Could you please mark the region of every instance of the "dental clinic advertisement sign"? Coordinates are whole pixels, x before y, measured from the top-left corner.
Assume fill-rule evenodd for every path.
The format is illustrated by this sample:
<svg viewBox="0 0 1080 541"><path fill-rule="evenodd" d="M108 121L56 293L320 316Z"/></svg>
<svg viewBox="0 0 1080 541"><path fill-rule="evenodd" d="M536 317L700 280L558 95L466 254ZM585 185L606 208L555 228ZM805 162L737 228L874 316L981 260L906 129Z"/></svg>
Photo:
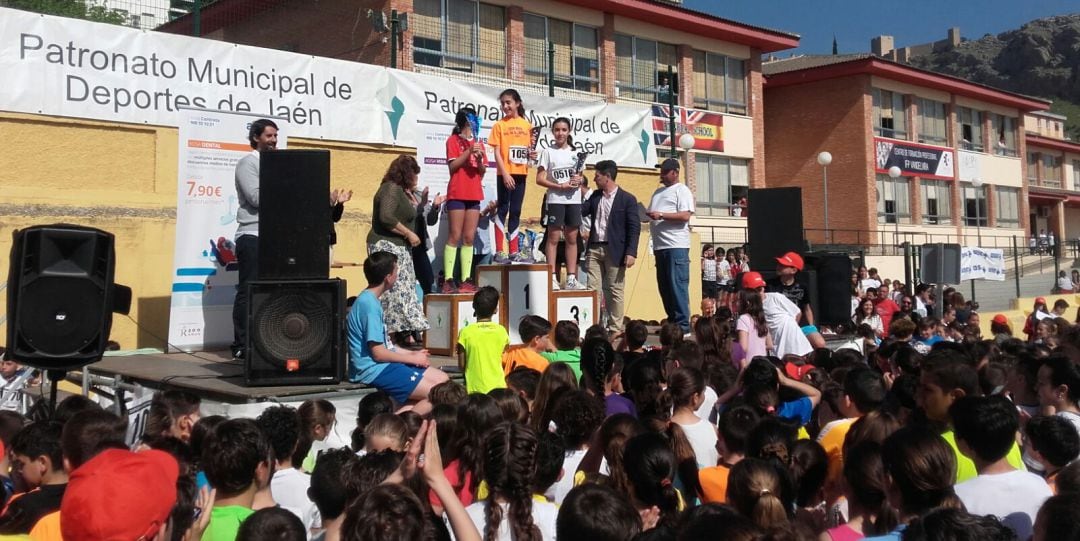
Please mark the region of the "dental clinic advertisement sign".
<svg viewBox="0 0 1080 541"><path fill-rule="evenodd" d="M917 176L921 178L941 180L953 180L955 176L955 157L953 149L894 140L885 138L875 137L875 169L877 173L887 174L890 168L895 166L900 168L903 176Z"/></svg>
<svg viewBox="0 0 1080 541"><path fill-rule="evenodd" d="M169 330L169 350L197 351L227 347L233 340L232 308L236 290L238 271L234 240L238 202L235 185L236 162L253 151L247 139L250 123L266 116L230 112L189 109L181 109L178 113L180 119L179 132L178 199ZM274 118L279 130L277 149L286 148L288 134L292 127L285 119Z"/></svg>

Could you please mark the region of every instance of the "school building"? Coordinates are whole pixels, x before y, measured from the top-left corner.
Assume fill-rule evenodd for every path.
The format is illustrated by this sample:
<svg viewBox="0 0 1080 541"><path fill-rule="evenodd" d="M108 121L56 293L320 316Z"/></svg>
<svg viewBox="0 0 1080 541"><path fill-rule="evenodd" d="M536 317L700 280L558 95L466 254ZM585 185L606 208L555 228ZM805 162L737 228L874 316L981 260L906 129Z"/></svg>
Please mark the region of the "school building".
<svg viewBox="0 0 1080 541"><path fill-rule="evenodd" d="M1067 139L1064 133L1065 117L1044 111L1030 113L1025 119L1026 163L1026 180L1029 196L1029 235L1052 234L1066 248L1080 238L1080 143Z"/></svg>
<svg viewBox="0 0 1080 541"><path fill-rule="evenodd" d="M1031 137L1025 137L1025 114L1049 108L1049 102L917 68L869 54L796 57L765 62L765 146L768 186L800 186L803 190L803 211L808 240L815 243L894 246L904 243L948 242L989 247L1012 247L1013 237L1024 243L1029 225L1029 188L1025 181L1024 156L1030 156ZM831 155L831 161L818 158L825 151Z"/></svg>

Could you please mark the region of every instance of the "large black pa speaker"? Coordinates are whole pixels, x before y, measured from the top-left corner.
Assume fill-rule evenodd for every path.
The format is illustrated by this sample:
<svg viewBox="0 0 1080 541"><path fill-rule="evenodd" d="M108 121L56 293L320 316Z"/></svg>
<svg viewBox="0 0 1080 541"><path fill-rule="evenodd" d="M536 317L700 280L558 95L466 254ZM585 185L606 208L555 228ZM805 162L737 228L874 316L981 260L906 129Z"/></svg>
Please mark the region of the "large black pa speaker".
<svg viewBox="0 0 1080 541"><path fill-rule="evenodd" d="M345 315L345 282L337 279L300 281L254 281L249 284L247 355L245 359L245 384L251 386L336 384L344 378L343 328Z"/></svg>
<svg viewBox="0 0 1080 541"><path fill-rule="evenodd" d="M58 224L25 228L14 232L8 279L7 314L7 344L12 357L22 363L44 370L67 370L81 367L100 360L110 335L113 311L127 313L131 299L131 290L114 284L114 235L101 230L73 225Z"/></svg>
<svg viewBox="0 0 1080 541"><path fill-rule="evenodd" d="M816 324L834 326L852 322L851 300L851 283L852 265L850 257L843 253L813 252L804 255L804 271L798 274L799 280L807 287Z"/></svg>
<svg viewBox="0 0 1080 541"><path fill-rule="evenodd" d="M330 188L330 153L324 150L274 150L260 153L259 241L258 276L260 280L313 280L326 279L329 275L329 238L331 225Z"/></svg>
<svg viewBox="0 0 1080 541"><path fill-rule="evenodd" d="M796 187L778 188L750 189L748 193L748 238L751 269L757 271L776 268L776 258L790 251L800 253L804 252L801 188Z"/></svg>

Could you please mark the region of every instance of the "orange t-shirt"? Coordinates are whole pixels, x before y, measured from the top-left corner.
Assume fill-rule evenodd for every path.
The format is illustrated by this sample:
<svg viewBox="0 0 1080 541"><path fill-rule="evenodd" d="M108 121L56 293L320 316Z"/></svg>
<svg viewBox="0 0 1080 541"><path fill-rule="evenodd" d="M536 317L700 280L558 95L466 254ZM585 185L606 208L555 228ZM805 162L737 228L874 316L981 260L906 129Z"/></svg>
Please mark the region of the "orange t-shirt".
<svg viewBox="0 0 1080 541"><path fill-rule="evenodd" d="M523 118L519 117L513 118L505 117L494 124L489 135L488 142L498 153L507 173L512 175L527 174L528 170L528 154L531 141L531 123Z"/></svg>
<svg viewBox="0 0 1080 541"><path fill-rule="evenodd" d="M843 444L847 434L857 418L847 418L834 421L827 424L818 436L817 441L826 452L828 459L828 465L827 482L836 483L843 477Z"/></svg>
<svg viewBox="0 0 1080 541"><path fill-rule="evenodd" d="M55 511L39 519L30 532L30 538L36 541L63 541L61 529L61 522L60 511Z"/></svg>
<svg viewBox="0 0 1080 541"><path fill-rule="evenodd" d="M543 357L538 353L525 345L510 346L504 354L502 361L505 376L516 368L523 367L534 369L542 373L549 366L549 361Z"/></svg>
<svg viewBox="0 0 1080 541"><path fill-rule="evenodd" d="M704 503L726 503L726 492L730 470L730 466L724 464L720 464L716 466L704 468L699 471L699 482L701 486L702 494L702 499Z"/></svg>

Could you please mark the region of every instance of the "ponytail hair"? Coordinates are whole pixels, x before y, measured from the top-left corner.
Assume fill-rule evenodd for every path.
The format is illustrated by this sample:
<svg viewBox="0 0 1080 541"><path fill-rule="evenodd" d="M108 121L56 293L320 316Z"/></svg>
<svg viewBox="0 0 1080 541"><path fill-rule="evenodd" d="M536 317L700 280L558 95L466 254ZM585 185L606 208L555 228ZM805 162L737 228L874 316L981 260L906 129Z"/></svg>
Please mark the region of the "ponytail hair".
<svg viewBox="0 0 1080 541"><path fill-rule="evenodd" d="M468 116L477 114L474 108L469 105L458 110L455 117L455 124L451 134L459 136L468 123ZM480 134L473 134L473 138L478 138Z"/></svg>
<svg viewBox="0 0 1080 541"><path fill-rule="evenodd" d="M755 329L759 337L765 337L768 333L761 296L756 290L743 289L739 291L740 311L741 313L750 315L754 323Z"/></svg>
<svg viewBox="0 0 1080 541"><path fill-rule="evenodd" d="M541 532L533 520L531 489L537 466L538 437L531 428L517 423L505 422L495 427L486 437L484 443L484 478L487 482L491 492L484 506L484 517L483 540L492 541L499 538L498 531L504 518L502 507L497 500L502 499L509 505L505 519L509 521L511 536L515 541L542 541Z"/></svg>
<svg viewBox="0 0 1080 541"><path fill-rule="evenodd" d="M572 130L572 124L568 117L558 117L553 121L551 125L552 129L554 129L555 125L559 123L566 123L568 131L567 143L572 151L576 148L573 142L572 134L568 133Z"/></svg>
<svg viewBox="0 0 1080 541"><path fill-rule="evenodd" d="M676 471L676 457L663 437L654 433L647 433L632 438L627 442L624 453L624 468L630 484L632 500L639 506L649 507L656 506L661 514L658 525L674 527L679 514L679 496L673 484Z"/></svg>
<svg viewBox="0 0 1080 541"><path fill-rule="evenodd" d="M526 112L522 102L523 101L518 91L514 89L505 89L499 96L500 102L503 97L509 97L518 103L517 112L518 116L524 117Z"/></svg>
<svg viewBox="0 0 1080 541"><path fill-rule="evenodd" d="M850 490L850 505L858 506L867 516L864 521L863 531L866 536L884 535L893 529L899 523L896 513L888 501L886 475L882 457L882 448L878 442L866 441L856 444L844 452L843 474Z"/></svg>
<svg viewBox="0 0 1080 541"><path fill-rule="evenodd" d="M758 526L765 529L787 525L790 520L788 510L793 502L791 483L785 470L772 462L753 458L747 458L734 465L730 471L727 489L727 501L741 513L752 520Z"/></svg>
<svg viewBox="0 0 1080 541"><path fill-rule="evenodd" d="M668 376L668 388L661 393L661 407L666 411L672 408L677 409L681 407L692 407L694 395L705 393L705 377L699 369L684 366L677 369Z"/></svg>

